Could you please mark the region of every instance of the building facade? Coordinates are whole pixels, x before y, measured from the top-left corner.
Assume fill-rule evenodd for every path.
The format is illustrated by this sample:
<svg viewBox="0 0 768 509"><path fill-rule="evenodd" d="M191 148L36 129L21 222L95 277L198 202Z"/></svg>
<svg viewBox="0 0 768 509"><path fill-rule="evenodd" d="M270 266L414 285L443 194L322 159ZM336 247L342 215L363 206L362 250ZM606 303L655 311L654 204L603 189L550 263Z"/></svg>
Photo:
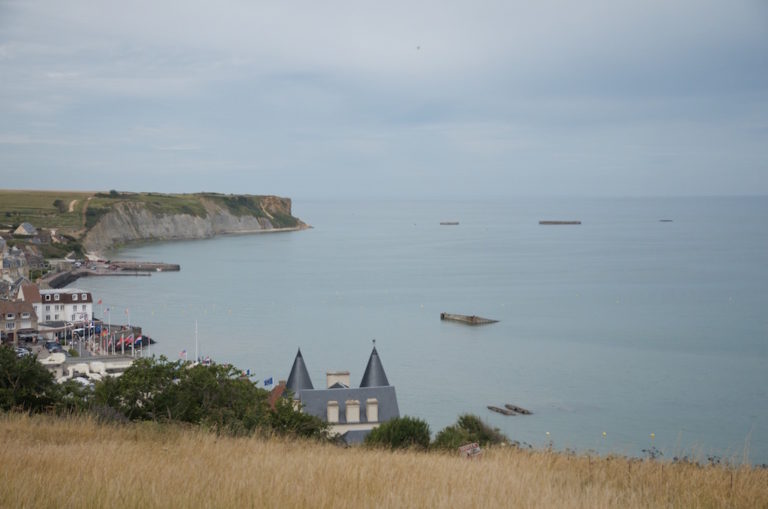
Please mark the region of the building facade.
<svg viewBox="0 0 768 509"><path fill-rule="evenodd" d="M36 331L38 326L38 319L31 304L26 302L0 301L0 330L6 342L10 342L17 343L19 333L25 331Z"/></svg>
<svg viewBox="0 0 768 509"><path fill-rule="evenodd" d="M41 310L40 321L62 321L75 323L88 322L93 321L93 301L90 293L76 288L64 288L62 289L48 289L39 291L41 298Z"/></svg>
<svg viewBox="0 0 768 509"><path fill-rule="evenodd" d="M350 386L350 373L346 371L327 372L325 389L315 389L309 375L300 349L297 354L285 387L293 393L293 397L302 411L318 417L330 425L331 433L339 435L348 443L360 443L371 430L386 421L399 417L399 410L394 386L390 385L377 351L374 346L359 387L354 388Z"/></svg>

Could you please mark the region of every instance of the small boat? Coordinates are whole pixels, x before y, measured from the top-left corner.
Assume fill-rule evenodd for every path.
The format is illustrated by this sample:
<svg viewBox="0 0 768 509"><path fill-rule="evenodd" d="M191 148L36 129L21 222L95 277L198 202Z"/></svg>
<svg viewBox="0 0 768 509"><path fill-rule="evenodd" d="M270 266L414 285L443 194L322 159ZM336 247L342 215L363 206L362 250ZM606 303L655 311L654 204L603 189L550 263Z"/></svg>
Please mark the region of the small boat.
<svg viewBox="0 0 768 509"><path fill-rule="evenodd" d="M440 316L441 320L454 321L464 323L471 325L479 325L497 323L499 320L495 320L481 317L474 315L466 315L447 313L443 312Z"/></svg>
<svg viewBox="0 0 768 509"><path fill-rule="evenodd" d="M515 412L511 410L505 408L501 408L496 406L490 406L490 405L486 407L491 411L496 412L505 415L509 416L510 415L515 415Z"/></svg>

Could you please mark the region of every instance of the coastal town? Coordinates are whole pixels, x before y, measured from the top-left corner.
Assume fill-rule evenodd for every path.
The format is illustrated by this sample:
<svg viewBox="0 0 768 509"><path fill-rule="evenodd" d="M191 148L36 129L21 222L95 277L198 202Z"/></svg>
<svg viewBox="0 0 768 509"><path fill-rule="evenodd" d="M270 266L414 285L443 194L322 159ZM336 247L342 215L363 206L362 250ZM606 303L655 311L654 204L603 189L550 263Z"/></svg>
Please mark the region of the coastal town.
<svg viewBox="0 0 768 509"><path fill-rule="evenodd" d="M103 260L92 257L79 257L77 252L70 252L60 259L45 259L40 256L41 247L56 242L56 232L47 230L39 230L29 223L25 223L0 235L0 253L3 269L0 286L0 339L3 345L14 349L18 357L33 356L51 372L55 381L61 383L72 380L89 386L109 376L118 377L139 358L152 355L153 340L138 325L131 323L128 310L112 310L89 291L68 286L81 277L108 276L149 276L154 272L179 271L179 265L160 263ZM347 445L360 444L371 431L383 423L400 417L395 388L387 379L375 342L359 386L353 388L349 371L327 371L326 387L318 390L314 387L302 355L299 349L287 378L272 384L270 399L273 406L278 398L291 397L294 406L328 424L330 433Z"/></svg>
<svg viewBox="0 0 768 509"><path fill-rule="evenodd" d="M147 276L156 271L180 270L178 265L109 261L79 257L76 252L69 252L62 258L43 258L46 247L66 242L54 230L38 229L26 222L13 229L0 233L0 260L2 267L0 278L0 344L14 348L18 356L33 355L52 372L56 381L60 382L75 379L86 385L109 375L118 375L130 366L135 358L151 354L151 346L155 341L145 334L140 326L130 323L130 315L122 310L114 313L90 292L72 287L65 287L81 277L92 276Z"/></svg>

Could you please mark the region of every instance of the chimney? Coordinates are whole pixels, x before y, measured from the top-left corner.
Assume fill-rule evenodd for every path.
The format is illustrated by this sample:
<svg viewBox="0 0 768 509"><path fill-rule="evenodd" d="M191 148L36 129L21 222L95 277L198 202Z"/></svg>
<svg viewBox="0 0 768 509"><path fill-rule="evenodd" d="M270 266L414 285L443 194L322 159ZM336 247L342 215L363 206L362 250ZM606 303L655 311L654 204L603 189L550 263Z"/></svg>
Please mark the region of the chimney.
<svg viewBox="0 0 768 509"><path fill-rule="evenodd" d="M346 400L346 423L360 423L360 404L358 400Z"/></svg>
<svg viewBox="0 0 768 509"><path fill-rule="evenodd" d="M327 388L329 388L335 384L340 383L346 387L350 387L350 371L336 371L334 372L327 372L326 375L327 384Z"/></svg>
<svg viewBox="0 0 768 509"><path fill-rule="evenodd" d="M375 398L368 398L366 401L366 410L367 422L378 422L378 400Z"/></svg>
<svg viewBox="0 0 768 509"><path fill-rule="evenodd" d="M337 401L333 400L327 402L327 423L338 423L339 419L339 405Z"/></svg>

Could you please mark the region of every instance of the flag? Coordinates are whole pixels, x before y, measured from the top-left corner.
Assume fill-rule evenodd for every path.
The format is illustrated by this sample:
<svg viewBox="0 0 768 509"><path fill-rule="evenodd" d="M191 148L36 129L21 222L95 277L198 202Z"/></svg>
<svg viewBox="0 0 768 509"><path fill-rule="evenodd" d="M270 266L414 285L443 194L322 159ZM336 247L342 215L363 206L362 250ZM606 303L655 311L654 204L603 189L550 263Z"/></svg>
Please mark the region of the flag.
<svg viewBox="0 0 768 509"><path fill-rule="evenodd" d="M98 302L99 305L103 304L102 303L102 299L99 299Z"/></svg>
<svg viewBox="0 0 768 509"><path fill-rule="evenodd" d="M182 358L186 358L187 353L185 348L179 353L179 357Z"/></svg>
<svg viewBox="0 0 768 509"><path fill-rule="evenodd" d="M127 307L125 310L125 314L127 315L129 314L129 310Z"/></svg>
<svg viewBox="0 0 768 509"><path fill-rule="evenodd" d="M271 377L264 380L264 386L269 386L273 385L273 377Z"/></svg>
<svg viewBox="0 0 768 509"><path fill-rule="evenodd" d="M142 337L141 335L137 337L135 341L137 344L140 343L144 344L143 343L143 335Z"/></svg>

